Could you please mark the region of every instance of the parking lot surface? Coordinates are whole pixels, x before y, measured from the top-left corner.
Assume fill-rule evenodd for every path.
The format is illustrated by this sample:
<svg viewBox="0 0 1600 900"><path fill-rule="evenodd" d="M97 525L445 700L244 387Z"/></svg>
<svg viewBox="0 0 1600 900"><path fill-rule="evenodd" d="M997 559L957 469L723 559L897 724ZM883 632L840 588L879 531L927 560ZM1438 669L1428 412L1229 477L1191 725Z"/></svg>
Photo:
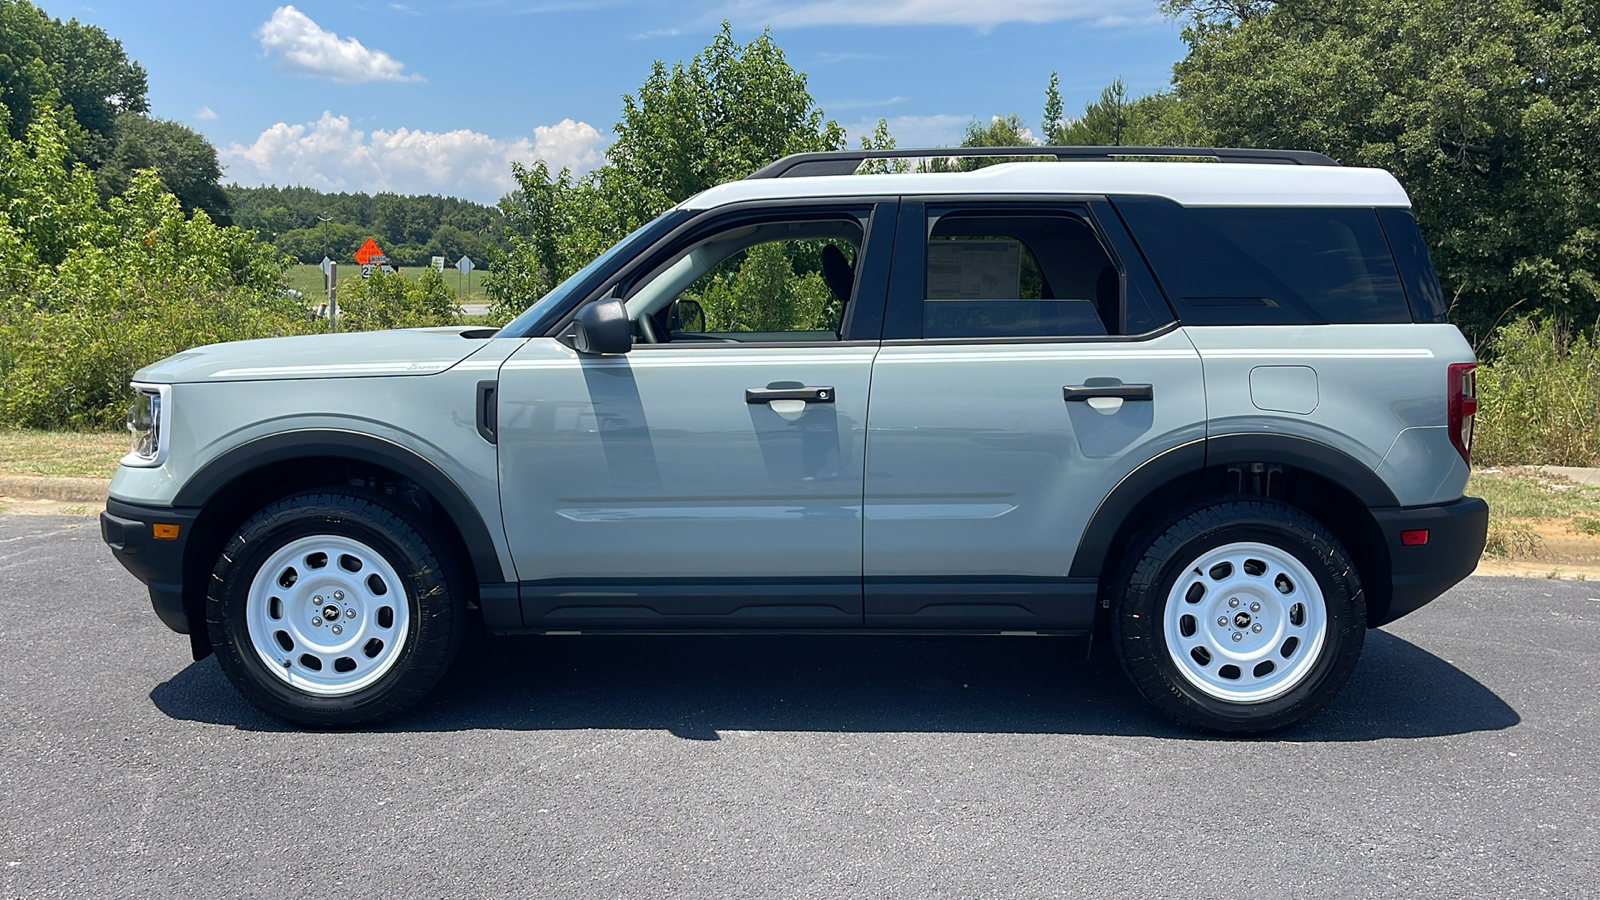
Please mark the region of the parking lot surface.
<svg viewBox="0 0 1600 900"><path fill-rule="evenodd" d="M252 710L229 687L213 659L192 663L186 640L157 623L141 586L111 559L91 518L0 516L0 896L657 897L811 896L1094 897L1596 896L1600 871L1600 583L1474 577L1423 611L1370 635L1359 670L1333 706L1308 725L1267 740L1213 740L1177 729L1154 715L1127 684L1108 648L1060 638L550 637L471 643L449 679L416 711L370 732L298 733Z"/></svg>

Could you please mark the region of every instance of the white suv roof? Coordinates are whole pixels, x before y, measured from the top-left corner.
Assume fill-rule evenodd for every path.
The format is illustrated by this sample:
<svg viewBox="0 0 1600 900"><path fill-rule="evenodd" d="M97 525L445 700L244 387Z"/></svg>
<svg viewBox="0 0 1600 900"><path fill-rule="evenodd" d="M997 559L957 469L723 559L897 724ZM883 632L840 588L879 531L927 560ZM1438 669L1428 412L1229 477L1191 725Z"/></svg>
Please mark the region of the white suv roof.
<svg viewBox="0 0 1600 900"><path fill-rule="evenodd" d="M752 178L716 186L684 201L680 208L699 211L751 200L860 196L993 194L1140 195L1165 197L1186 206L1410 207L1409 197L1393 176L1385 170L1327 165L1298 165L1195 162L1082 161L1078 162L1018 162L998 164L968 172Z"/></svg>

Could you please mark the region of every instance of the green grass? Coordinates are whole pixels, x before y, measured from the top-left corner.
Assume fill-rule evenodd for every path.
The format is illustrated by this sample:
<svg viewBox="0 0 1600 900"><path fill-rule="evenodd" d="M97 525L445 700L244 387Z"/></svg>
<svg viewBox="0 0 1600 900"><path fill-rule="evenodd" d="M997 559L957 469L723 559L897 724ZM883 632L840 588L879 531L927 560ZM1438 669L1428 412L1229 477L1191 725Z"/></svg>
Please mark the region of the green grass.
<svg viewBox="0 0 1600 900"><path fill-rule="evenodd" d="M289 268L285 280L287 286L304 294L308 302L315 302L325 296L325 279L318 265L296 264ZM482 270L476 270L470 274L470 288L467 280L447 266L444 275L447 284L457 288L459 303L489 303L481 289L483 274ZM341 262L338 268L338 277L341 290L359 280L360 268L358 264ZM426 266L407 266L399 269L403 276L415 281L425 270Z"/></svg>
<svg viewBox="0 0 1600 900"><path fill-rule="evenodd" d="M54 432L30 430L0 430L0 475L111 477L120 459L129 449L129 435L125 432Z"/></svg>
<svg viewBox="0 0 1600 900"><path fill-rule="evenodd" d="M1524 519L1591 520L1600 519L1600 489L1576 484L1556 476L1545 476L1535 470L1525 469L1493 470L1476 470L1469 480L1466 494L1486 499L1494 517Z"/></svg>
<svg viewBox="0 0 1600 900"><path fill-rule="evenodd" d="M1600 535L1600 489L1576 484L1558 476L1547 476L1534 469L1486 469L1473 472L1466 490L1467 495L1482 497L1490 506L1490 520L1485 555L1503 558L1530 558L1540 555L1546 542L1534 527L1535 522L1576 534Z"/></svg>

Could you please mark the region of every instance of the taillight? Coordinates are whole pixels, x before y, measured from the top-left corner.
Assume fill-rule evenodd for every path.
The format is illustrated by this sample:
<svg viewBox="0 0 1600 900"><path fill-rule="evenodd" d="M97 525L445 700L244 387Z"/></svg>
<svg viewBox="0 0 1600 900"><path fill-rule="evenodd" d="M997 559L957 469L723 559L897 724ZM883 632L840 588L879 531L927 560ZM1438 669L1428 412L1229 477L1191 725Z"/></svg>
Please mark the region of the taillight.
<svg viewBox="0 0 1600 900"><path fill-rule="evenodd" d="M1476 363L1456 363L1448 365L1448 410L1447 421L1450 440L1465 461L1470 465L1470 455L1474 426L1474 419L1477 409L1475 378Z"/></svg>

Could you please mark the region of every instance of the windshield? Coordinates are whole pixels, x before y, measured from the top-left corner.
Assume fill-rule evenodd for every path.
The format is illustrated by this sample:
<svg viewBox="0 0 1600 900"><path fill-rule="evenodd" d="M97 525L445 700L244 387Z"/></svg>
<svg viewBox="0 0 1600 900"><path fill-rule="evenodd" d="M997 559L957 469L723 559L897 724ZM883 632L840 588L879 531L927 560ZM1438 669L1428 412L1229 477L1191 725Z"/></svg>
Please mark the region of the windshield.
<svg viewBox="0 0 1600 900"><path fill-rule="evenodd" d="M635 230L555 287L502 329L500 335L526 337L540 335L573 303L587 294L637 252L671 229L689 213L674 208Z"/></svg>

